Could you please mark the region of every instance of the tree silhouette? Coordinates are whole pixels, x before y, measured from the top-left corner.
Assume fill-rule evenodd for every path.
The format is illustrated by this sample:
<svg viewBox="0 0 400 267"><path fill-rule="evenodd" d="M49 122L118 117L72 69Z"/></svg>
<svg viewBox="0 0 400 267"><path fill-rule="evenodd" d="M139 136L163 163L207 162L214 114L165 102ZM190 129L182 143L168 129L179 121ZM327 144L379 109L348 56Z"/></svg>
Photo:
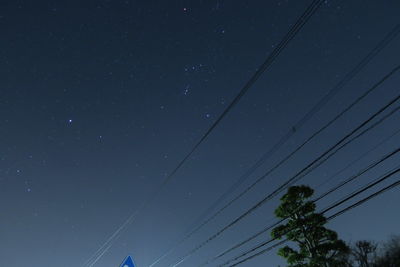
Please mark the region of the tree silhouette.
<svg viewBox="0 0 400 267"><path fill-rule="evenodd" d="M274 228L271 233L273 238L281 239L284 235L289 240L295 242L298 247L298 251L288 246L280 249L278 254L286 259L290 267L333 267L346 266L339 256L348 253L349 249L345 243L339 239L335 232L324 227L327 221L323 215L315 212L316 205L312 201L308 200L313 194L314 190L307 186L291 186L288 191L281 199L281 203L275 211L275 215L280 218L287 219L287 223Z"/></svg>
<svg viewBox="0 0 400 267"><path fill-rule="evenodd" d="M392 236L391 238L384 246L383 252L381 254L376 260L374 265L372 266L377 267L396 267L400 266L400 236Z"/></svg>
<svg viewBox="0 0 400 267"><path fill-rule="evenodd" d="M354 259L357 263L359 267L370 267L374 266L373 263L374 259L376 256L377 244L371 241L361 240L356 242L352 249L351 253Z"/></svg>

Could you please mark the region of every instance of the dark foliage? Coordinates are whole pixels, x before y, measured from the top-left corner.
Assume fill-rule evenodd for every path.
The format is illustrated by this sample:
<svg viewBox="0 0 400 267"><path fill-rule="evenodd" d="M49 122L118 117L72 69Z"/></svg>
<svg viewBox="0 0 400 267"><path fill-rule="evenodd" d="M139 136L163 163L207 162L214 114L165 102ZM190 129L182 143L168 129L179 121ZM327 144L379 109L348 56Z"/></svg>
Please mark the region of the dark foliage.
<svg viewBox="0 0 400 267"><path fill-rule="evenodd" d="M347 254L349 250L346 244L340 240L335 232L324 227L327 221L323 215L315 212L316 207L314 203L308 200L313 194L313 189L306 186L294 186L289 188L287 193L281 199L281 205L274 211L277 217L287 219L287 223L278 227L274 228L271 234L273 238L281 239L284 235L291 241L295 242L298 247L298 251L288 246L280 249L278 254L285 258L291 267L333 267L346 266L341 255Z"/></svg>

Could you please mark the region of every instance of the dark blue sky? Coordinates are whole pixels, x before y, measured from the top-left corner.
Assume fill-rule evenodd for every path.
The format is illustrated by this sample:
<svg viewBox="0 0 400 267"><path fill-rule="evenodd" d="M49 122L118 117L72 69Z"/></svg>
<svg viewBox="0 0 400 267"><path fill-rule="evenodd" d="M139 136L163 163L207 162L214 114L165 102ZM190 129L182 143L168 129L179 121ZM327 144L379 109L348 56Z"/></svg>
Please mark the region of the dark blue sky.
<svg viewBox="0 0 400 267"><path fill-rule="evenodd" d="M187 1L30 1L15 0L0 2L0 266L16 267L25 266L81 266L107 239L156 189L222 112L305 9L310 1L225 1L221 0ZM395 0L380 1L362 0L345 1L327 0L272 65L181 168L155 201L144 210L95 266L116 266L130 253L138 266L147 266L179 240L197 217L205 210L273 145L399 23L400 2ZM236 217L295 173L399 93L400 74L395 74L358 105L304 148L268 179L182 245L157 266L168 266ZM400 63L400 37L397 37L330 101L244 184L249 184L300 144L309 136ZM346 242L361 239L385 240L390 234L398 233L400 217L392 211L400 200L400 189L395 189L336 219L329 224ZM378 127L347 147L305 178L302 182L316 187L338 170L398 130L400 116L396 113ZM272 212L279 202L274 199L202 249L181 266L194 266L255 232L274 220ZM400 134L394 136L328 183L316 188L317 195L398 146L400 139ZM321 208L370 181L399 163L396 157L320 203ZM242 266L276 266L283 261L272 251ZM265 234L259 241L270 237Z"/></svg>

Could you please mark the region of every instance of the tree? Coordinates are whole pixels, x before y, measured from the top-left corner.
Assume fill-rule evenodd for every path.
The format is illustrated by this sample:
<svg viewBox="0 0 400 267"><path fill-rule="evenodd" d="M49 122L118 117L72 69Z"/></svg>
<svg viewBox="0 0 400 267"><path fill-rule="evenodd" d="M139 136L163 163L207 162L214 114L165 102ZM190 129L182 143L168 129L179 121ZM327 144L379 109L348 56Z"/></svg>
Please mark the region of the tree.
<svg viewBox="0 0 400 267"><path fill-rule="evenodd" d="M372 267L373 265L373 260L376 256L377 244L371 241L361 240L362 241L357 241L351 250L351 253L354 259L357 263L359 267Z"/></svg>
<svg viewBox="0 0 400 267"><path fill-rule="evenodd" d="M288 191L281 199L281 203L275 211L276 216L283 219L287 219L287 223L274 228L271 233L273 238L281 239L284 235L289 240L295 242L298 247L298 251L286 245L278 251L278 255L285 257L290 267L340 267L347 265L342 261L340 256L348 253L349 249L345 243L339 239L335 232L324 227L327 221L323 215L315 212L316 206L314 202L308 200L313 194L314 190L307 186L291 186Z"/></svg>
<svg viewBox="0 0 400 267"><path fill-rule="evenodd" d="M380 256L378 256L373 266L376 267L396 267L400 266L400 236L392 236L390 240L384 245L384 247L383 251Z"/></svg>

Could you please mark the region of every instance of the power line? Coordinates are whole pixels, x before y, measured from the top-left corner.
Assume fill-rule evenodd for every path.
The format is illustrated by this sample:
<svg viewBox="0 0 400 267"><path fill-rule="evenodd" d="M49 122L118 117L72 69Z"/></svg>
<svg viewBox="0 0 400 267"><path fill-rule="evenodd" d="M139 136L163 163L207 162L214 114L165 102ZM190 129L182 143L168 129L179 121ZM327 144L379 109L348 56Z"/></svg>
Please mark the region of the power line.
<svg viewBox="0 0 400 267"><path fill-rule="evenodd" d="M398 148L393 151L385 155L378 160L372 163L347 179L321 195L312 201L314 203L320 200L335 191L339 189L348 183L354 180L378 165L382 163L395 155L400 152L400 148ZM211 259L206 261L205 263L199 266L204 266L224 256L228 253L238 248L247 243L281 223L287 219L282 219L269 226L264 228L260 231L256 233L235 245L225 250ZM399 129L396 133L400 131Z"/></svg>
<svg viewBox="0 0 400 267"><path fill-rule="evenodd" d="M400 148L398 148L383 157L379 160L371 164L361 171L355 175L354 175L343 181L337 185L315 199L314 202L316 202L322 199L328 195L341 188L347 184L353 181L371 169L375 167L400 152Z"/></svg>
<svg viewBox="0 0 400 267"><path fill-rule="evenodd" d="M284 145L294 134L297 131L317 112L350 81L381 51L397 36L400 31L400 24L398 24L377 44L350 72L346 74L344 78L334 87L309 111L276 143L247 171L227 190L204 212L194 221L196 222L201 221L205 218L223 201L241 185L246 181L255 170L261 166L264 162ZM262 177L254 183L251 187L247 189L227 204L220 209L210 217L187 234L170 249L153 262L149 267L152 267L175 250L178 246L188 239L196 232L217 216L234 202L246 193L256 184L266 177ZM289 159L299 150L314 138L343 114L341 114L311 136L295 150L282 160L280 163L270 170L271 172ZM397 68L387 75L390 76L399 69ZM387 76L382 82L388 78ZM371 88L372 92L375 88ZM192 225L189 229L193 228ZM344 114L347 111L343 111Z"/></svg>
<svg viewBox="0 0 400 267"><path fill-rule="evenodd" d="M379 195L400 185L400 180L397 181L382 189L366 197L347 207L336 213L328 218L328 220L330 220L362 204L378 196ZM261 255L273 249L274 248L279 246L288 241L289 240L285 239L267 248L262 250L259 252L244 259L243 260L232 265L229 266L231 267L236 266L245 262L251 259Z"/></svg>
<svg viewBox="0 0 400 267"><path fill-rule="evenodd" d="M354 160L347 164L346 166L330 176L330 177L326 179L321 183L319 185L315 186L315 190L316 189L324 185L328 182L330 181L341 173L343 172L352 166L359 161L364 158L369 154L374 151L395 136L400 133L400 129L399 129L394 132L382 140L373 147L367 151L366 151Z"/></svg>
<svg viewBox="0 0 400 267"><path fill-rule="evenodd" d="M145 202L134 212L128 218L107 240L86 262L92 261L104 248L108 250L109 246L107 245L113 240L118 237L119 233L127 227L134 219L138 213L144 209L153 201L169 182L178 171L217 126L230 111L234 107L261 76L272 64L290 42L298 33L313 15L321 5L323 1L321 0L313 0L306 10L285 35L281 41L257 70L253 76L246 83L235 97L221 114L182 160L178 164L155 191L149 199ZM89 266L93 266L97 261L91 263Z"/></svg>
<svg viewBox="0 0 400 267"><path fill-rule="evenodd" d="M400 180L397 181L372 194L349 206L334 214L327 218L327 220L330 220L358 206L375 197L399 185L400 185ZM230 266L232 267L244 262L247 259L247 260L261 254L271 249L268 248L263 250L258 253L251 256L247 258L242 261ZM281 244L287 241L287 239L280 242ZM272 248L277 246L275 244ZM270 240L268 241L272 241L274 240ZM397 172L399 171L398 169Z"/></svg>
<svg viewBox="0 0 400 267"><path fill-rule="evenodd" d="M341 148L345 145L351 142L355 139L357 138L366 132L373 128L380 123L390 116L394 114L394 112L398 111L400 108L400 107L397 107L397 108L388 114L383 118L381 119L373 125L368 128L361 133L356 136L351 140L348 141L350 142L345 143ZM278 224L283 221L283 220L276 223L272 226L270 227L272 227ZM330 156L337 152L339 150L335 150ZM325 161L327 158L323 160ZM320 164L319 162L319 164L318 167ZM304 177L303 175L302 177ZM298 181L297 179L296 181Z"/></svg>
<svg viewBox="0 0 400 267"><path fill-rule="evenodd" d="M234 220L225 226L213 235L192 250L185 256L183 258L188 258L188 255L191 255L208 243L214 239L260 207L283 190L292 184L298 181L323 163L339 151L349 144L363 135L367 132L374 128L385 120L391 116L400 109L400 106L397 107L373 124L346 142L343 142L373 120L375 118L400 99L400 94L387 103L384 107L381 108L366 120L360 124L349 133L310 163L275 190L271 193L258 202L249 209ZM180 265L176 263L172 266ZM182 260L177 261L182 263Z"/></svg>
<svg viewBox="0 0 400 267"><path fill-rule="evenodd" d="M399 185L400 185L400 180L395 182L364 198L332 215L327 218L328 221L356 207L377 196ZM400 172L400 168L397 168L376 181L376 182L370 184L351 194L343 200L336 203L332 205L328 208L323 211L322 214L336 207L353 198L374 186L384 181L399 172ZM275 237L261 243L247 251L236 257L227 261L219 266L224 266L245 256L266 245L277 239ZM277 243L271 247L264 249L259 252L244 259L230 266L231 267L238 265L247 261L268 251L277 246ZM287 239L281 241L279 245L287 241Z"/></svg>
<svg viewBox="0 0 400 267"><path fill-rule="evenodd" d="M269 175L288 160L303 147L313 139L336 121L357 104L364 98L377 88L390 77L397 72L400 68L400 66L398 66L393 69L386 75L380 80L365 92L353 102L338 114L331 120L326 124L314 133L308 138L299 146L279 162L270 169L263 175L260 177L243 191L224 206L219 210L211 217L201 225L197 228L199 228L203 226L217 216L248 192ZM195 229L196 232L199 229Z"/></svg>
<svg viewBox="0 0 400 267"><path fill-rule="evenodd" d="M365 56L351 71L347 73L341 81L337 84L310 110L296 123L290 129L285 135L280 138L278 142L273 145L267 152L262 155L252 167L247 171L229 188L202 214L199 217L196 221L199 221L208 216L227 196L233 192L258 168L287 142L294 134L296 132L316 113L349 82L382 50L397 36L400 31L400 24L398 24ZM309 142L314 136L313 136L304 143Z"/></svg>
<svg viewBox="0 0 400 267"><path fill-rule="evenodd" d="M358 206L363 203L377 196L382 193L394 188L395 187L399 185L400 185L400 180L397 181L385 187L377 192L376 192L361 200L344 209L339 212L335 213L335 214L330 216L328 219L332 219L353 208Z"/></svg>
<svg viewBox="0 0 400 267"><path fill-rule="evenodd" d="M142 205L139 209L140 210L144 209L148 204L154 200L154 199L165 186L188 159L208 136L226 115L240 100L250 88L266 70L273 62L276 58L287 45L295 36L316 10L323 1L318 0L313 2L312 7L311 13L306 18L302 18L300 22L298 21L291 29L277 47L273 51L262 65L258 69L251 79L244 86L239 93L211 126L202 137L195 145L187 155L182 159L176 167L167 177L160 186L152 198L149 199L146 204ZM138 212L136 212L127 219L121 227L116 230L113 234L103 245L87 262L88 262L100 252L102 248L106 247L109 242L120 233L120 231L128 225L134 218Z"/></svg>
<svg viewBox="0 0 400 267"><path fill-rule="evenodd" d="M337 201L332 205L330 207L326 208L322 211L322 213L326 213L330 211L336 207L353 198L358 195L375 186L383 182L389 178L393 175L399 172L400 172L400 169L398 165L395 169L394 167L391 171L386 172L383 176L378 178L373 181L368 183L362 188L358 190L356 190L352 193L338 201Z"/></svg>
<svg viewBox="0 0 400 267"><path fill-rule="evenodd" d="M261 255L283 244L288 241L288 239L284 239L273 245L253 255L246 258L241 261L229 266L230 267L236 266L249 260L253 258Z"/></svg>

